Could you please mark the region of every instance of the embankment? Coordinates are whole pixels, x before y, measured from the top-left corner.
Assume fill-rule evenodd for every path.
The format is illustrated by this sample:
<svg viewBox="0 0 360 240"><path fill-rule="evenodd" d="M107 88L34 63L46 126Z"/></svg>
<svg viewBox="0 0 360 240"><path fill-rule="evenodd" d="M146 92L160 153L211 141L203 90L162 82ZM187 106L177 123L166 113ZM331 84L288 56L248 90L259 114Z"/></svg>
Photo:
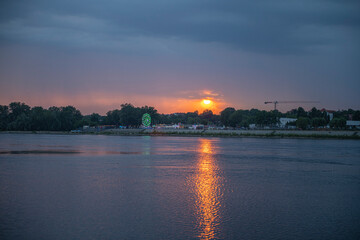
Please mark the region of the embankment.
<svg viewBox="0 0 360 240"><path fill-rule="evenodd" d="M324 138L347 139L360 139L360 131L321 131L299 130L199 130L177 129L111 129L105 131L99 134L120 135L139 135L162 136L203 136L226 137L257 137L296 138Z"/></svg>
<svg viewBox="0 0 360 240"><path fill-rule="evenodd" d="M296 138L341 139L355 139L360 140L360 131L343 131L329 130L325 131L305 130L200 130L178 129L110 129L103 131L96 132L98 131L91 132L91 131L75 133L59 131L4 131L0 133L29 134L55 134L98 135L131 136L195 136L218 137L257 137L280 138Z"/></svg>

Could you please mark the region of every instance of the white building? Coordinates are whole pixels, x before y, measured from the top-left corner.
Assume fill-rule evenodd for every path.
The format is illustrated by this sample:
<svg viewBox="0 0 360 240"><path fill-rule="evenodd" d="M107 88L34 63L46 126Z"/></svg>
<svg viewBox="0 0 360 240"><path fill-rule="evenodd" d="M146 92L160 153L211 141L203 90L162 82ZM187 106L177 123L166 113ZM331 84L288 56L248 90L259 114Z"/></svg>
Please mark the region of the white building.
<svg viewBox="0 0 360 240"><path fill-rule="evenodd" d="M255 129L256 128L256 124L249 124L249 129Z"/></svg>
<svg viewBox="0 0 360 240"><path fill-rule="evenodd" d="M326 114L329 118L330 122L334 117L334 116L335 111L333 110L327 110L323 108L324 109L319 110L322 112L326 112Z"/></svg>
<svg viewBox="0 0 360 240"><path fill-rule="evenodd" d="M360 121L356 121L348 120L346 122L346 126L350 128L355 128L360 129Z"/></svg>
<svg viewBox="0 0 360 240"><path fill-rule="evenodd" d="M280 124L279 122L279 127L284 128L285 128L288 123L294 122L298 119L294 118L280 118L279 120Z"/></svg>

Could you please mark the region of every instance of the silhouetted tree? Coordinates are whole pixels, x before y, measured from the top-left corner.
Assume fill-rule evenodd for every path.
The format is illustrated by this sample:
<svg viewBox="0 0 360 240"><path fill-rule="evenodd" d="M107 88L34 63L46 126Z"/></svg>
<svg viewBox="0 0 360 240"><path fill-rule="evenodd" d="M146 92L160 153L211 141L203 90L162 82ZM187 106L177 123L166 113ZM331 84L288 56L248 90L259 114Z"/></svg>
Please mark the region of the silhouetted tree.
<svg viewBox="0 0 360 240"><path fill-rule="evenodd" d="M105 124L110 125L117 125L121 124L120 122L121 114L120 110L116 109L115 110L109 111L106 113Z"/></svg>
<svg viewBox="0 0 360 240"><path fill-rule="evenodd" d="M206 125L213 124L214 122L214 115L212 111L212 110L205 109L202 114L199 115L200 120L201 118L201 123Z"/></svg>
<svg viewBox="0 0 360 240"><path fill-rule="evenodd" d="M69 131L72 129L79 127L81 125L76 125L76 123L82 119L82 116L79 110L72 106L69 106L65 107L61 107L60 109L59 120L61 124L61 129L59 130L65 131Z"/></svg>
<svg viewBox="0 0 360 240"><path fill-rule="evenodd" d="M121 125L128 126L140 126L141 124L141 118L142 114L141 113L141 109L137 108L136 108L131 104L127 103L121 105L120 116L120 121Z"/></svg>
<svg viewBox="0 0 360 240"><path fill-rule="evenodd" d="M352 121L353 120L359 121L360 119L360 111L358 110L356 112L355 110L352 117Z"/></svg>
<svg viewBox="0 0 360 240"><path fill-rule="evenodd" d="M35 107L31 109L30 116L30 126L31 130L37 130L35 131L44 130L48 130L47 120L45 116L46 114L46 110L45 110L41 107Z"/></svg>
<svg viewBox="0 0 360 240"><path fill-rule="evenodd" d="M21 115L23 115L22 118L29 115L30 111L30 107L27 105L23 103L17 102L13 102L9 104L9 118L10 122L16 121L17 118Z"/></svg>
<svg viewBox="0 0 360 240"><path fill-rule="evenodd" d="M309 116L312 120L312 118L323 118L324 116L324 114L319 110L314 107L310 110L309 115Z"/></svg>
<svg viewBox="0 0 360 240"><path fill-rule="evenodd" d="M102 116L96 113L86 116L82 116L79 110L72 106L62 107L50 107L48 110L41 107L35 107L31 108L26 104L18 102L13 102L6 106L0 105L0 130L35 130L68 131L86 125L95 126L101 124L121 125L137 127L141 125L141 115L148 112L152 118L152 123L156 123L175 124L179 123L196 124L212 124L239 127L246 127L250 124L254 123L260 126L273 126L277 124L280 117L299 117L295 124L300 128L305 129L311 124L314 127L325 126L328 122L328 117L325 113L313 107L308 113L301 107L291 110L284 114L276 110L270 111L261 111L257 109L245 110L239 110L229 107L221 111L220 115L216 115L210 110L206 110L201 114L196 112L165 114L159 114L155 108L150 106L136 107L129 103L121 104L121 110L117 109L107 112L106 116ZM334 118L330 123L330 127L338 129L342 129L346 128L346 120L360 120L360 110L347 109L335 112Z"/></svg>
<svg viewBox="0 0 360 240"><path fill-rule="evenodd" d="M297 118L303 117L307 117L307 114L305 110L301 107L300 106L297 110Z"/></svg>
<svg viewBox="0 0 360 240"><path fill-rule="evenodd" d="M97 113L92 113L89 117L90 122L91 120L91 125L95 125L93 126L99 125L102 120L102 116Z"/></svg>
<svg viewBox="0 0 360 240"><path fill-rule="evenodd" d="M222 124L226 126L230 126L230 119L231 113L232 115L235 111L235 109L231 107L227 107L229 108L226 108L222 111L220 113L220 119Z"/></svg>
<svg viewBox="0 0 360 240"><path fill-rule="evenodd" d="M9 110L8 106L2 105L0 105L0 131L6 130L7 128L7 127L9 120Z"/></svg>

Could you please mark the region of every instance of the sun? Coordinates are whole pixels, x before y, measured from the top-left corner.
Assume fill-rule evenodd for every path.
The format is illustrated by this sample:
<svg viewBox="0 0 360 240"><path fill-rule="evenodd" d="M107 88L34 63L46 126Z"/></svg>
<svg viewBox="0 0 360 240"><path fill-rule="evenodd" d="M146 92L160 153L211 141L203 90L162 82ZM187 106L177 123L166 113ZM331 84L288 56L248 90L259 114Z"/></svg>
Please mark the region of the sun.
<svg viewBox="0 0 360 240"><path fill-rule="evenodd" d="M203 110L210 110L214 111L214 110L216 107L216 101L215 103L212 99L206 98L204 99L200 99L202 100L198 103L200 103L199 108Z"/></svg>
<svg viewBox="0 0 360 240"><path fill-rule="evenodd" d="M211 100L207 99L204 99L203 102L206 106L207 105L211 104Z"/></svg>

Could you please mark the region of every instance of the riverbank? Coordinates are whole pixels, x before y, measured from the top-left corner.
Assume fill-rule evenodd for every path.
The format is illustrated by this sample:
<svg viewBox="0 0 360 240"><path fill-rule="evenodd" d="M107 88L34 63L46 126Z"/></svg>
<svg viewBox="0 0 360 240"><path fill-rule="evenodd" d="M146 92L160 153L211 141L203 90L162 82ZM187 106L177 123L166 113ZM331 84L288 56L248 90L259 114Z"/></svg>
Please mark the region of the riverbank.
<svg viewBox="0 0 360 240"><path fill-rule="evenodd" d="M27 134L63 134L94 135L135 136L195 136L218 137L256 137L279 138L313 138L336 139L356 139L360 140L360 131L341 131L329 130L325 131L303 130L200 130L178 129L110 129L100 132L86 132L76 133L52 131L5 131L0 133L11 133L18 134L16 133Z"/></svg>
<svg viewBox="0 0 360 240"><path fill-rule="evenodd" d="M348 139L360 139L360 135L359 131L318 131L296 130L199 130L177 129L121 129L112 129L104 132L105 134L114 135L139 135L162 136L202 136L225 137L258 137L291 138L325 138Z"/></svg>

